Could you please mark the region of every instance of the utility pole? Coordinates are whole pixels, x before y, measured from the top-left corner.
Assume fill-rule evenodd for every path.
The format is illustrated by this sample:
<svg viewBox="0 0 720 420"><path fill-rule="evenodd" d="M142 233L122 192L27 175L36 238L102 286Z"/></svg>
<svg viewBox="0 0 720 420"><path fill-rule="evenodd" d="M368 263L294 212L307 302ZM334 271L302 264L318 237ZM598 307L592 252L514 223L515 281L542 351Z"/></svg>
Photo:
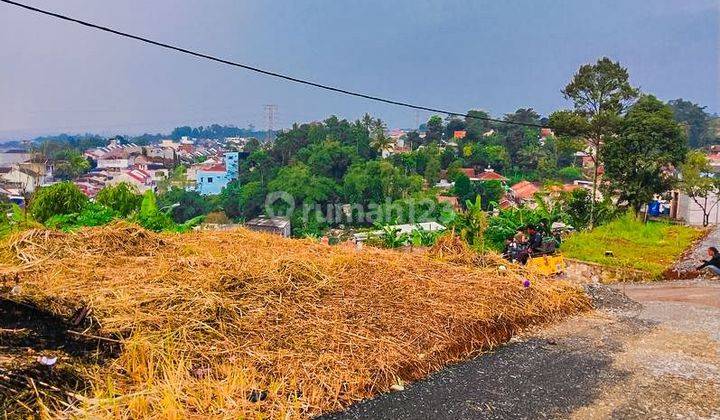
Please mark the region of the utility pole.
<svg viewBox="0 0 720 420"><path fill-rule="evenodd" d="M420 123L420 115L419 110L415 110L415 125L414 129L417 130L418 130Z"/></svg>
<svg viewBox="0 0 720 420"><path fill-rule="evenodd" d="M266 119L266 140L268 141L274 138L275 123L278 109L278 106L275 104L265 104L264 107Z"/></svg>

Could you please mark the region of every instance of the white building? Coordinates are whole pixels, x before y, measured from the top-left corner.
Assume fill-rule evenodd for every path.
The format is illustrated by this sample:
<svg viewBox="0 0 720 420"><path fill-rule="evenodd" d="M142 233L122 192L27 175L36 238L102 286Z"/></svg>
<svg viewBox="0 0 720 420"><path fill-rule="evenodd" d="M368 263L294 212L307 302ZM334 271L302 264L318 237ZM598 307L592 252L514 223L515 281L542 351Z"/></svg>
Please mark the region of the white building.
<svg viewBox="0 0 720 420"><path fill-rule="evenodd" d="M701 206L697 204L694 200L685 194L681 193L678 196L678 202L676 218L690 225L697 226L702 226L704 213ZM710 209L709 214L709 225L715 225L720 224L720 203L718 203L720 197L714 194L708 195L706 208ZM704 199L697 199L704 205L705 205Z"/></svg>

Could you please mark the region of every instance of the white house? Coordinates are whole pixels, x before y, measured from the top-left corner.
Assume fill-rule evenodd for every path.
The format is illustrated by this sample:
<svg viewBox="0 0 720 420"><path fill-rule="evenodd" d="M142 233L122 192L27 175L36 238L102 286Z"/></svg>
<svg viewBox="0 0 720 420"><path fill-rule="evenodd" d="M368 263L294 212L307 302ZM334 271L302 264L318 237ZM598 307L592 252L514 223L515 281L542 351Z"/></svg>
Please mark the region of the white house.
<svg viewBox="0 0 720 420"><path fill-rule="evenodd" d="M19 191L24 191L28 193L34 192L36 188L42 185L45 181L45 177L29 169L21 168L18 166L14 166L10 168L1 168L3 169L0 173L0 178L3 182L11 184L14 187Z"/></svg>

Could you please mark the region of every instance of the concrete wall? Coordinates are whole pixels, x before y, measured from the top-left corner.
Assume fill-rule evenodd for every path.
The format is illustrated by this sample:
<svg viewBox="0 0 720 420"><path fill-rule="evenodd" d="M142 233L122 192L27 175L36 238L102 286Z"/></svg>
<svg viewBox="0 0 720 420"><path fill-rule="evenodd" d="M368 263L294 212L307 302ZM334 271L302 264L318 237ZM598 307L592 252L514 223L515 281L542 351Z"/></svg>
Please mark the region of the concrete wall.
<svg viewBox="0 0 720 420"><path fill-rule="evenodd" d="M226 187L229 182L227 172L210 171L198 170L196 175L198 192L204 195L215 195L220 194L223 188Z"/></svg>
<svg viewBox="0 0 720 420"><path fill-rule="evenodd" d="M681 193L678 200L678 209L677 218L684 221L689 225L700 226L703 224L703 211L691 198L686 195ZM713 208L710 212L709 223L712 225L720 224L720 204L713 206ZM708 197L708 207L710 207L720 199L720 197L713 194Z"/></svg>

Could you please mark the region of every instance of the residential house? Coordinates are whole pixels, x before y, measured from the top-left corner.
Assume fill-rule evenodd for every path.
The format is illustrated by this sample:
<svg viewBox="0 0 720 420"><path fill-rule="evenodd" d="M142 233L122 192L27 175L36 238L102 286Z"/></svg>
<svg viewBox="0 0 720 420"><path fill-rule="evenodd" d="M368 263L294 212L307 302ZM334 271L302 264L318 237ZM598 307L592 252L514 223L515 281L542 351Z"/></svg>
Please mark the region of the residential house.
<svg viewBox="0 0 720 420"><path fill-rule="evenodd" d="M74 182L88 197L94 197L100 190L106 186L109 181L113 179L113 175L107 170L98 170L96 169L77 178Z"/></svg>
<svg viewBox="0 0 720 420"><path fill-rule="evenodd" d="M398 233L396 234L411 234L414 230L418 230L432 232L442 231L447 230L445 226L433 221L429 222L425 222L412 224L393 225L388 227ZM364 232L353 234L353 238L354 242L363 242L370 237L383 235L385 230L376 230L378 231Z"/></svg>
<svg viewBox="0 0 720 420"><path fill-rule="evenodd" d="M12 167L6 168L2 168L0 171L0 181L8 188L16 189L19 192L31 193L46 182L46 178L44 174L37 172L33 170L17 164Z"/></svg>
<svg viewBox="0 0 720 420"><path fill-rule="evenodd" d="M150 146L145 148L143 154L152 160L157 162L158 160L169 166L171 166L176 161L177 155L175 148L167 147Z"/></svg>
<svg viewBox="0 0 720 420"><path fill-rule="evenodd" d="M509 198L513 203L517 205L530 204L534 204L534 195L541 190L536 184L523 180L511 186L509 193Z"/></svg>
<svg viewBox="0 0 720 420"><path fill-rule="evenodd" d="M552 129L548 128L541 128L540 131L540 138L543 139L547 138L548 137L554 137L555 135L554 131Z"/></svg>
<svg viewBox="0 0 720 420"><path fill-rule="evenodd" d="M713 152L709 154L708 153L707 157L711 168L714 173L720 173L720 152Z"/></svg>
<svg viewBox="0 0 720 420"><path fill-rule="evenodd" d="M134 186L142 193L148 190L154 190L155 186L152 175L148 172L140 169L135 168L119 171L121 172L112 174L112 178L106 182L109 185L115 185L124 182Z"/></svg>
<svg viewBox="0 0 720 420"><path fill-rule="evenodd" d="M197 170L195 175L196 181L196 188L202 195L213 195L220 194L222 190L231 181L238 178L239 172L238 161L240 155L236 152L226 152L224 155L224 163L207 164Z"/></svg>
<svg viewBox="0 0 720 420"><path fill-rule="evenodd" d="M477 175L476 180L483 182L486 181L499 181L502 183L508 182L507 178L496 172L492 168L488 168L484 170L484 171Z"/></svg>
<svg viewBox="0 0 720 420"><path fill-rule="evenodd" d="M450 182L445 178L441 178L440 181L435 184L434 187L446 190L448 190L454 187L454 182Z"/></svg>
<svg viewBox="0 0 720 420"><path fill-rule="evenodd" d="M170 139L162 139L160 143L160 148L177 149L180 145L179 141L177 144L174 140Z"/></svg>

